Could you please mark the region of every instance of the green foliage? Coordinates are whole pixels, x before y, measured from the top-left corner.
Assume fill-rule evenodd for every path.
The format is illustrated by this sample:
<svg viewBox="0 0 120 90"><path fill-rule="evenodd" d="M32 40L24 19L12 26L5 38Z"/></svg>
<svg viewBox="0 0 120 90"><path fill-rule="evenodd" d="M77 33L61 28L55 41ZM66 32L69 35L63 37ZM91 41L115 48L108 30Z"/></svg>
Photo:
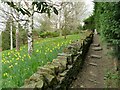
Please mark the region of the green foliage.
<svg viewBox="0 0 120 90"><path fill-rule="evenodd" d="M98 29L96 30L100 32L103 39L104 40L112 44L116 47L117 45L117 47L120 46L120 29L119 31L120 27L120 10L119 12L120 8L120 2L95 2L95 28ZM116 49L117 53L119 49L120 51L120 48Z"/></svg>
<svg viewBox="0 0 120 90"><path fill-rule="evenodd" d="M9 50L10 48L10 19L8 19L8 22L7 22L5 31L2 32L2 50ZM23 45L27 43L27 33L26 35L27 32L21 27L23 26L19 26L20 30L19 29L20 32L19 33L20 45ZM13 48L17 47L16 46L16 28L14 22L12 25L12 32L13 44Z"/></svg>
<svg viewBox="0 0 120 90"><path fill-rule="evenodd" d="M70 30L66 29L62 29L62 34L63 36L70 35L71 34Z"/></svg>
<svg viewBox="0 0 120 90"><path fill-rule="evenodd" d="M116 85L118 85L118 81L120 76L119 77L119 73L116 71L110 70L112 69L107 69L105 72L104 78L106 85L107 88L109 88L113 86L115 87L119 87ZM112 83L111 84L111 82L112 82Z"/></svg>
<svg viewBox="0 0 120 90"><path fill-rule="evenodd" d="M79 30L83 30L83 28L80 24L77 28Z"/></svg>
<svg viewBox="0 0 120 90"><path fill-rule="evenodd" d="M84 21L85 23L84 27L83 28L84 30L88 29L93 30L95 29L94 16L93 14L92 16L91 16Z"/></svg>
<svg viewBox="0 0 120 90"><path fill-rule="evenodd" d="M2 50L6 50L10 49L10 19L8 19L6 26L5 32L4 30L2 33ZM13 47L15 47L15 26L16 25L12 24L13 30L12 29L13 33Z"/></svg>
<svg viewBox="0 0 120 90"><path fill-rule="evenodd" d="M44 20L41 20L40 23L41 24L40 27L39 27L41 32L53 31L52 30L52 23L48 17L46 16L44 16Z"/></svg>
<svg viewBox="0 0 120 90"><path fill-rule="evenodd" d="M41 38L45 38L58 37L59 35L59 33L57 32L43 32L45 33L41 33L40 36Z"/></svg>
<svg viewBox="0 0 120 90"><path fill-rule="evenodd" d="M0 33L0 48L2 48L2 35Z"/></svg>
<svg viewBox="0 0 120 90"><path fill-rule="evenodd" d="M70 35L79 34L82 29L76 29L72 31L71 30ZM68 32L68 34L69 34L69 33Z"/></svg>
<svg viewBox="0 0 120 90"><path fill-rule="evenodd" d="M20 34L20 39L19 37L20 41L20 45L24 45L27 44L27 32L25 30L21 30L19 36Z"/></svg>
<svg viewBox="0 0 120 90"><path fill-rule="evenodd" d="M3 32L2 33L2 50L6 50L10 49L10 34L9 36L10 32L7 30Z"/></svg>

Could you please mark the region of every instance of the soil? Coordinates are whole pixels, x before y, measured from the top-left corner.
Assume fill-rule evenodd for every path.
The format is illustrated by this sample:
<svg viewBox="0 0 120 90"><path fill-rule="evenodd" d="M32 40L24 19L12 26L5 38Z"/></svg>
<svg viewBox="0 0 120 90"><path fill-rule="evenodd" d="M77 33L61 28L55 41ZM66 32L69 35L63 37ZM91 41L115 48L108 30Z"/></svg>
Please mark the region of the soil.
<svg viewBox="0 0 120 90"><path fill-rule="evenodd" d="M117 86L117 80L115 79L111 79L112 75L113 75L117 72L116 69L116 60L108 54L108 51L111 51L109 50L113 48L107 48L100 40L100 39L99 35L94 35L93 42L90 47L87 55L85 61L82 71L78 73L76 80L74 80L70 86L70 88L116 88ZM92 48L94 48L93 44L100 44L99 48L100 47L102 47L102 50L98 51L93 50ZM99 58L95 58L89 57L92 55L97 55L101 56L100 60Z"/></svg>

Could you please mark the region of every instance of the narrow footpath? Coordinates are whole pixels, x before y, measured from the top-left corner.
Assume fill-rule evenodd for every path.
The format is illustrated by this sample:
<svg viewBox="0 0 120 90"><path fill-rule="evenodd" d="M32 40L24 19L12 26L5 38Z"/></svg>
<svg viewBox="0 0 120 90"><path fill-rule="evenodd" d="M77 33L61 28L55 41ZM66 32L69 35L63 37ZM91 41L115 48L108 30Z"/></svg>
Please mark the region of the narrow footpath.
<svg viewBox="0 0 120 90"><path fill-rule="evenodd" d="M111 88L116 88L116 81L112 80L109 80L108 74L110 74L111 75L116 73L115 66L115 60L109 55L108 54L108 50L109 50L111 49L106 47L102 44L104 43L101 43L99 35L94 35L93 42L90 47L86 58L85 61L85 63L83 67L82 72L78 72L80 73L78 74L76 80L74 80L70 86L70 88L108 88L106 87ZM107 79L105 78L108 77Z"/></svg>

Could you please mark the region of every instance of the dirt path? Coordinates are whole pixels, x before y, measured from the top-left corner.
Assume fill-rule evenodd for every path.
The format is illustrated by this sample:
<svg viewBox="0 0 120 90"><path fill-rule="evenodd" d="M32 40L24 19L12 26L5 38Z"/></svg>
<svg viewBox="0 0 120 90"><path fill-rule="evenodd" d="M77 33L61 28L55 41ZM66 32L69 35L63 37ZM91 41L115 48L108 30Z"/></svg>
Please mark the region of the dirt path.
<svg viewBox="0 0 120 90"><path fill-rule="evenodd" d="M79 73L76 80L74 80L70 86L72 88L104 88L109 87L116 88L116 83L114 82L115 83L110 83L113 82L113 79L112 81L108 79L105 80L105 76L108 75L108 72L114 73L115 71L115 67L113 58L107 55L108 50L107 49L100 41L100 39L98 35L95 35L93 40L93 44L90 47L88 54L86 58L85 63L83 67L82 72ZM100 44L99 46L95 46L98 44Z"/></svg>

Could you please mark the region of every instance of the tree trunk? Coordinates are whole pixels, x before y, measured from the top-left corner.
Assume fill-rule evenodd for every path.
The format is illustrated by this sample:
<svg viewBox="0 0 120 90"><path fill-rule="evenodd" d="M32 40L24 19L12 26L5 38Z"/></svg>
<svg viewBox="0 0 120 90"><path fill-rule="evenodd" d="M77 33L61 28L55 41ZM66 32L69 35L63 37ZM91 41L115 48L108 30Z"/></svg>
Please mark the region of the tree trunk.
<svg viewBox="0 0 120 90"><path fill-rule="evenodd" d="M17 14L17 19L18 19L16 27L16 49L17 51L20 50L19 41L19 11ZM20 2L18 2L18 6L20 7Z"/></svg>
<svg viewBox="0 0 120 90"><path fill-rule="evenodd" d="M67 30L66 32L67 28L67 22L66 24L67 18L67 10L65 8L64 17L64 21L65 19L64 23L65 21L64 32L64 39L68 38L67 37L66 34Z"/></svg>
<svg viewBox="0 0 120 90"><path fill-rule="evenodd" d="M29 18L28 31L28 54L31 54L33 50L33 40L32 31L34 27L33 26L33 17L34 13L33 10L34 12L34 7L32 5L32 14Z"/></svg>
<svg viewBox="0 0 120 90"><path fill-rule="evenodd" d="M27 34L28 38L28 54L31 54L33 50L33 44L32 31L32 23L31 19L32 21L32 17L33 16L29 17L28 30L28 36Z"/></svg>
<svg viewBox="0 0 120 90"><path fill-rule="evenodd" d="M60 9L59 20L59 24L60 36L62 36L62 32L61 23L61 11Z"/></svg>
<svg viewBox="0 0 120 90"><path fill-rule="evenodd" d="M19 22L17 22L16 31L16 50L18 51L20 49L19 44Z"/></svg>
<svg viewBox="0 0 120 90"><path fill-rule="evenodd" d="M12 31L13 27L12 28L12 23L11 21L10 30L10 39L11 43L10 48L12 51L13 47L13 35Z"/></svg>

